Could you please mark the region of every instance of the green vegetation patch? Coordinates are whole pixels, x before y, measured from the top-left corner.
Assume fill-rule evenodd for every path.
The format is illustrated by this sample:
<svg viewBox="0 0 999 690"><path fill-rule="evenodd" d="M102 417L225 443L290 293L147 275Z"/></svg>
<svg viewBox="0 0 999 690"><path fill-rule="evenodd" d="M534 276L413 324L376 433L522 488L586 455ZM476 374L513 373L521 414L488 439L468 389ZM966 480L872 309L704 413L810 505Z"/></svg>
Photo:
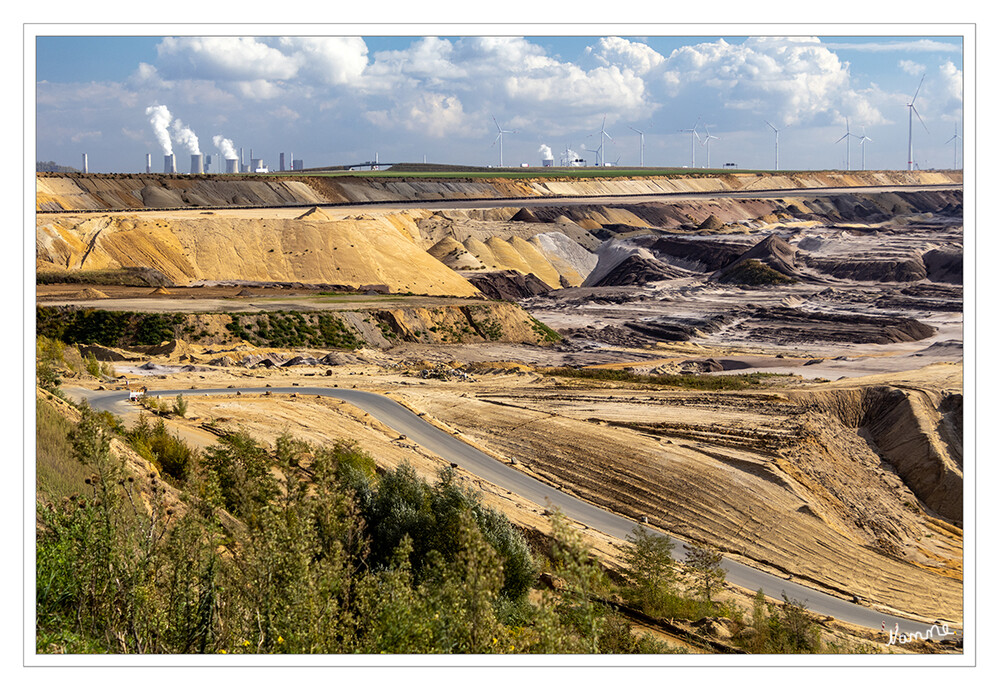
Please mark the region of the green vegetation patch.
<svg viewBox="0 0 999 690"><path fill-rule="evenodd" d="M86 308L48 307L39 305L36 309L36 331L39 336L60 340L68 344L97 344L113 347L126 347L130 345L156 345L164 341L176 338L180 327L186 318L183 314L169 313L144 313L125 311L114 311Z"/></svg>
<svg viewBox="0 0 999 690"><path fill-rule="evenodd" d="M562 340L562 336L545 324L533 317L531 317L531 327L538 336L541 342L554 343Z"/></svg>
<svg viewBox="0 0 999 690"><path fill-rule="evenodd" d="M231 322L225 326L235 338L239 338L258 346L269 347L299 347L353 349L364 345L363 340L359 339L354 331L338 317L326 312L304 314L300 312L279 311L275 312L260 312L254 315L230 314Z"/></svg>

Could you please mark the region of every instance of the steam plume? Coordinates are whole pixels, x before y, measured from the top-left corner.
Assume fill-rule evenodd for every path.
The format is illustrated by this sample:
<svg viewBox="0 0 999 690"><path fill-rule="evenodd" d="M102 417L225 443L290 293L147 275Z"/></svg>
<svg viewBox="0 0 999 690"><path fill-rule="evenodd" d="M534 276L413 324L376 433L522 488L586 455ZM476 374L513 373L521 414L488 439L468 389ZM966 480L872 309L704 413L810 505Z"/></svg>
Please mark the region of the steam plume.
<svg viewBox="0 0 999 690"><path fill-rule="evenodd" d="M193 131L182 123L180 119L174 119L172 126L173 132L175 137L179 143L187 148L189 153L193 155L197 155L201 153L200 151L198 138Z"/></svg>
<svg viewBox="0 0 999 690"><path fill-rule="evenodd" d="M552 151L550 147L544 144L540 144L539 151L542 155L542 159L545 160L553 159Z"/></svg>
<svg viewBox="0 0 999 690"><path fill-rule="evenodd" d="M171 115L167 107L163 105L155 105L147 108L146 113L150 118L150 123L157 139L163 150L164 155L172 155L173 151L172 144L168 128L171 120Z"/></svg>
<svg viewBox="0 0 999 690"><path fill-rule="evenodd" d="M212 140L215 146L222 154L224 159L229 160L238 159L238 156L232 141L219 135L215 135Z"/></svg>

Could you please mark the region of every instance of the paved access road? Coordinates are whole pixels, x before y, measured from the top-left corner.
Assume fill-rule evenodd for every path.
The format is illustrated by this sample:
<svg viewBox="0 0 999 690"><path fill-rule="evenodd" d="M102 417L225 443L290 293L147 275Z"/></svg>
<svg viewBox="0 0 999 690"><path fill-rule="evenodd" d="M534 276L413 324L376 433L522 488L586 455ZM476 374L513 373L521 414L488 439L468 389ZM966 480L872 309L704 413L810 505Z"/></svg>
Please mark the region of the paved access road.
<svg viewBox="0 0 999 690"><path fill-rule="evenodd" d="M442 458L477 476L539 505L557 507L564 515L589 527L617 538L626 538L639 523L562 492L491 457L432 425L410 410L384 395L353 389L296 386L266 388L256 387L149 391L151 395L168 396L258 394L269 391L273 394L296 394L300 396L324 396L339 399L357 406L381 422ZM880 631L883 626L904 633L926 633L930 625L881 613L758 570L726 558L723 563L729 581L753 591L762 589L766 595L779 599L785 592L789 598L803 602L810 611ZM127 391L95 391L84 396L93 408L122 414L127 404ZM681 553L685 542L671 535Z"/></svg>

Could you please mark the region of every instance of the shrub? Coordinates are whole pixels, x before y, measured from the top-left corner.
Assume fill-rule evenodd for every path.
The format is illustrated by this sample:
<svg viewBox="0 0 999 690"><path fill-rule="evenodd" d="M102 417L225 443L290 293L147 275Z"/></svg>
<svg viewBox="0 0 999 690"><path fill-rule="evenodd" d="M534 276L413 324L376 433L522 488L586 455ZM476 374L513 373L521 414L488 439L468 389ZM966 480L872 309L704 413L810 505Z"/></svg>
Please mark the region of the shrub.
<svg viewBox="0 0 999 690"><path fill-rule="evenodd" d="M187 401L183 398L182 394L177 394L172 410L175 414L181 417L185 417L188 409Z"/></svg>
<svg viewBox="0 0 999 690"><path fill-rule="evenodd" d="M100 378L101 374L100 366L93 352L89 352L85 358L85 364L88 374L96 378Z"/></svg>

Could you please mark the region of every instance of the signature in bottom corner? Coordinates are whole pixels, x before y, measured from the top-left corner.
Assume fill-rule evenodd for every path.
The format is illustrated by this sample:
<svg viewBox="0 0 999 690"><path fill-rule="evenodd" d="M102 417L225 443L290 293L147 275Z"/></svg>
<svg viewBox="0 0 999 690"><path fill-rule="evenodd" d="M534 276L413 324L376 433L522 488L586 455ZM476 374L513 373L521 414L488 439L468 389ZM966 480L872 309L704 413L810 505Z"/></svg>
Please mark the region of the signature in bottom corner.
<svg viewBox="0 0 999 690"><path fill-rule="evenodd" d="M888 645L897 644L905 644L917 640L923 640L930 639L934 637L942 637L957 634L953 631L950 631L947 623L940 626L934 624L923 633L919 632L905 633L899 633L899 626L896 622L895 628L887 630L889 636ZM885 623L882 621L882 630L885 631Z"/></svg>

